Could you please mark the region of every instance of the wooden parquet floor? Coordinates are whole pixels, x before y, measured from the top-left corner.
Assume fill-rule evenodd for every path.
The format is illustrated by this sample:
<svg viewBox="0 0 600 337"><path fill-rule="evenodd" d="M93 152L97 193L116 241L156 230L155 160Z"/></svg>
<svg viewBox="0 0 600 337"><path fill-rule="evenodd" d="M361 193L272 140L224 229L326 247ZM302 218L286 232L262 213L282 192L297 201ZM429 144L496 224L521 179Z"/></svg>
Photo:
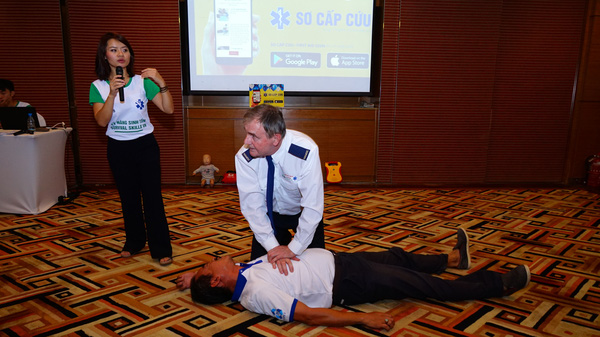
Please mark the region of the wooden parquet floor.
<svg viewBox="0 0 600 337"><path fill-rule="evenodd" d="M205 189L186 187L164 188L163 192L174 250L174 264L164 267L152 260L147 250L131 258L121 258L119 254L124 237L119 199L116 191L109 189L85 191L70 204L58 205L39 215L0 215L0 335L5 336L467 336L600 336L600 199L598 194L581 189L448 189L326 188L325 216L327 248L337 251L375 251L394 246L425 254L447 252L454 246L456 228L465 227L470 235L473 264L471 271L449 269L439 277L451 278L480 269L506 272L518 264L530 265L533 280L528 287L510 296L479 301L447 302L424 300L383 301L348 307L333 307L338 310L387 311L396 317L396 327L390 332L374 331L361 326L334 328L282 322L246 311L235 303L211 306L198 305L192 302L188 291L179 292L174 285L176 277L217 256L229 254L240 263L249 259L251 233L239 209L237 190L229 185Z"/></svg>

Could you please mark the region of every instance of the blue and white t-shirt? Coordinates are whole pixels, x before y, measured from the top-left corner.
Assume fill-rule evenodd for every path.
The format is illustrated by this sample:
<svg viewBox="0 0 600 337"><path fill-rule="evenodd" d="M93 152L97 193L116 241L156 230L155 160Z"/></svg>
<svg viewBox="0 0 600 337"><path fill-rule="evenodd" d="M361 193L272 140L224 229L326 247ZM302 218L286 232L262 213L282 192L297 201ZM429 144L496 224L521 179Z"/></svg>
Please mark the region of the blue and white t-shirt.
<svg viewBox="0 0 600 337"><path fill-rule="evenodd" d="M335 274L335 266L333 254L327 250L317 248L308 249L299 256L300 261L292 261L294 270L286 276L275 269L267 261L266 255L250 263L248 268L242 270L238 279L232 301L238 301L249 311L268 315L284 321L293 321L294 313L297 302L300 301L309 307L317 308L329 308L332 304L333 281Z"/></svg>

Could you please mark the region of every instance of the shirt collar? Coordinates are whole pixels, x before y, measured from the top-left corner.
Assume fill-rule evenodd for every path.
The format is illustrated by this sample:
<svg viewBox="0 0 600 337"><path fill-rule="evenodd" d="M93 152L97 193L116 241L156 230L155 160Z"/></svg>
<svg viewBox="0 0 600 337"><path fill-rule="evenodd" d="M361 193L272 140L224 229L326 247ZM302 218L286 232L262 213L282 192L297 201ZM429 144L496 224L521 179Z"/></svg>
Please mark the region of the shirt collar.
<svg viewBox="0 0 600 337"><path fill-rule="evenodd" d="M239 299L247 282L247 279L241 274L245 271L251 267L262 262L262 260L260 260L256 261L256 262L248 264L242 263L238 264L243 268L239 270L239 273L235 288L231 300L235 302L239 301Z"/></svg>
<svg viewBox="0 0 600 337"><path fill-rule="evenodd" d="M288 137L289 133L289 130L288 130L285 137L281 140L281 145L277 151L272 155L273 161L276 163L280 162L281 160L284 156L289 150L290 144L290 137Z"/></svg>

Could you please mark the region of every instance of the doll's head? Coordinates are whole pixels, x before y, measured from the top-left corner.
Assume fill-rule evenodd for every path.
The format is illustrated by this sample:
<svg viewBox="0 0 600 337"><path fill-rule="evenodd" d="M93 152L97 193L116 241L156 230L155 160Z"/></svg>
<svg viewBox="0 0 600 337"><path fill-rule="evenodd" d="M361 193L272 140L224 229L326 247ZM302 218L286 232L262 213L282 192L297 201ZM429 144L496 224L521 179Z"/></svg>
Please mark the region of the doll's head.
<svg viewBox="0 0 600 337"><path fill-rule="evenodd" d="M204 154L203 159L203 163L204 165L208 165L211 164L211 156L208 154Z"/></svg>

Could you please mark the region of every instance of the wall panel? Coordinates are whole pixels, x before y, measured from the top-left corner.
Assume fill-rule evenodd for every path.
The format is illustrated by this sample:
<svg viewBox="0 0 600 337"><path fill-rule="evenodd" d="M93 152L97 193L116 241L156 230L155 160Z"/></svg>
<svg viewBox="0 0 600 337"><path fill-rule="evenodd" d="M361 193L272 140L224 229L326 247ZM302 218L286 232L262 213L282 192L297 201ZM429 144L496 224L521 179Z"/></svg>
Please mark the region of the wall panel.
<svg viewBox="0 0 600 337"><path fill-rule="evenodd" d="M484 179L489 132L491 100L495 75L496 51L498 40L498 26L500 22L500 3L496 1L443 1L403 0L402 7L397 79L394 160L394 182L405 184L480 183Z"/></svg>
<svg viewBox="0 0 600 337"><path fill-rule="evenodd" d="M400 0L386 0L384 4L383 18L384 22L382 41L382 48L380 94L377 152L377 182L382 183L390 183L394 182L393 169L394 162L396 127L396 113L398 77L399 35L401 20Z"/></svg>
<svg viewBox="0 0 600 337"><path fill-rule="evenodd" d="M600 34L600 0L589 0L588 4L587 19L581 58L576 96L571 127L568 162L566 172L565 183L583 183L587 177L585 162L590 155L600 153Z"/></svg>
<svg viewBox="0 0 600 337"><path fill-rule="evenodd" d="M0 52L0 77L12 80L15 85L15 98L30 103L43 115L49 125L59 122L68 122L68 106L65 64L63 55L60 5L58 1L34 0L30 1L14 0L3 0L0 12L0 24L5 40Z"/></svg>
<svg viewBox="0 0 600 337"><path fill-rule="evenodd" d="M574 83L577 70L586 1L520 1L514 0L476 1L404 0L400 3L401 23L396 40L388 27L396 25L397 17L384 15L384 49L379 135L378 182L415 185L430 184L469 184L535 182L557 183L561 181L565 167ZM385 12L397 13L398 1L385 1ZM397 61L397 72L386 58Z"/></svg>
<svg viewBox="0 0 600 337"><path fill-rule="evenodd" d="M551 1L545 0L533 1L505 0L502 12L494 94L492 109L493 113L489 154L487 158L486 182L549 182L558 183L562 181L566 161L573 100L573 88L577 73L586 1Z"/></svg>

